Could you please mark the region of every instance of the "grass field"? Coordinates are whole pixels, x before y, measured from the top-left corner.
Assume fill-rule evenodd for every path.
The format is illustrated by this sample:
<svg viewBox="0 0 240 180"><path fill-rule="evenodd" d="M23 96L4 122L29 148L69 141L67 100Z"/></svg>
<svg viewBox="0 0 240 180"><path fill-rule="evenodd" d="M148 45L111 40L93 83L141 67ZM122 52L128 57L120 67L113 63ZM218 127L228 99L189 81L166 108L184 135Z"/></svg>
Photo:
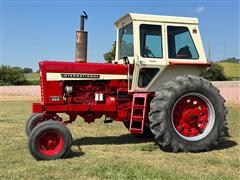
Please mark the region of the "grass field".
<svg viewBox="0 0 240 180"><path fill-rule="evenodd" d="M240 64L238 63L233 63L223 62L218 63L224 68L224 72L227 78L233 78L240 79Z"/></svg>
<svg viewBox="0 0 240 180"><path fill-rule="evenodd" d="M52 161L36 161L29 153L27 147L27 138L24 133L24 128L25 120L31 112L31 101L8 101L1 104L2 110L2 114L0 122L1 128L1 139L0 144L1 148L0 169L0 179L227 179L239 179L240 173L240 164L239 160L240 150L240 136L239 132L240 126L239 120L240 120L239 106L228 106L229 113L228 118L231 138L230 136L215 149L208 152L196 153L169 153L161 151L153 142L151 139L143 139L137 138L129 134L121 122L116 122L109 124L105 124L99 120L92 124L83 123L79 118L75 123L69 125L74 140L71 153L68 159Z"/></svg>
<svg viewBox="0 0 240 180"><path fill-rule="evenodd" d="M25 78L29 85L36 85L40 84L40 80L39 73L28 73L24 74Z"/></svg>
<svg viewBox="0 0 240 180"><path fill-rule="evenodd" d="M40 80L39 73L28 73L24 74L24 75L26 79L27 80L31 81Z"/></svg>

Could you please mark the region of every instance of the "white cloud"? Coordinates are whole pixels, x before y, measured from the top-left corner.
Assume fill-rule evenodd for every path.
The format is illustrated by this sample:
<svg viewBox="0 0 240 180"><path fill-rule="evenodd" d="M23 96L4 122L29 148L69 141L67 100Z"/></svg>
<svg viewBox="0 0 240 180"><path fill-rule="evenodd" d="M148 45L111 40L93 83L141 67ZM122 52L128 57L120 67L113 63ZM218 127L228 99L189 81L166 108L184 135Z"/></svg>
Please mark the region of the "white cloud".
<svg viewBox="0 0 240 180"><path fill-rule="evenodd" d="M202 13L205 9L205 7L203 6L199 6L195 8L194 11L198 13Z"/></svg>

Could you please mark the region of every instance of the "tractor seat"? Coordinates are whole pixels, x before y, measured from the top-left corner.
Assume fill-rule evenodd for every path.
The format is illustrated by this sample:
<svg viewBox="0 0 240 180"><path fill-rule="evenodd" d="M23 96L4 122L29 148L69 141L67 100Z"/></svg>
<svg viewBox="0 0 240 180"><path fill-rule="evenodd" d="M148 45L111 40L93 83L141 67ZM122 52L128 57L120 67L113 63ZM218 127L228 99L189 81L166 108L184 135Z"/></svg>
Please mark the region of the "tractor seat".
<svg viewBox="0 0 240 180"><path fill-rule="evenodd" d="M179 51L177 53L176 58L189 59L193 58L192 57L192 55L190 51L189 46L187 46L187 45L179 49Z"/></svg>

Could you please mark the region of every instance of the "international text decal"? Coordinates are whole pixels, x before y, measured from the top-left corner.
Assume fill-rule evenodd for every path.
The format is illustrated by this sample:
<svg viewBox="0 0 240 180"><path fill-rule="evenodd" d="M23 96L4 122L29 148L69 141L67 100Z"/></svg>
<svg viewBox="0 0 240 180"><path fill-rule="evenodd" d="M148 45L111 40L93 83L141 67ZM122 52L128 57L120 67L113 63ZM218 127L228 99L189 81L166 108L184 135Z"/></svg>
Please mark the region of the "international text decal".
<svg viewBox="0 0 240 180"><path fill-rule="evenodd" d="M90 74L61 74L61 77L64 78L100 78L100 75Z"/></svg>

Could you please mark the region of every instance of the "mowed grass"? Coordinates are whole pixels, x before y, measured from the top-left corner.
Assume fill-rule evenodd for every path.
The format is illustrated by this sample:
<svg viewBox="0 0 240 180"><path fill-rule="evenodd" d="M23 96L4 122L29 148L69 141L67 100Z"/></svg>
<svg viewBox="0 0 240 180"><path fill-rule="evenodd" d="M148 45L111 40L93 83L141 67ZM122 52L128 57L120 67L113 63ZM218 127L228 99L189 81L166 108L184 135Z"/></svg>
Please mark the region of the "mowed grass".
<svg viewBox="0 0 240 180"><path fill-rule="evenodd" d="M225 74L227 78L236 78L240 79L240 64L238 63L221 62L220 62L219 64L224 68L224 74Z"/></svg>
<svg viewBox="0 0 240 180"><path fill-rule="evenodd" d="M215 149L208 152L196 153L169 153L161 151L154 143L151 139L141 139L129 134L121 122L116 122L109 124L104 124L102 120L97 120L95 123L89 124L84 123L79 117L75 123L68 126L72 133L74 141L71 154L67 159L51 161L36 161L29 153L27 147L27 138L24 132L25 120L29 115L31 111L31 101L10 101L1 103L2 113L0 122L1 126L1 139L0 144L1 148L0 169L0 179L227 179L239 179L240 173L240 164L239 160L240 150L240 130L240 119L239 106L235 106L228 105L228 117L230 136Z"/></svg>
<svg viewBox="0 0 240 180"><path fill-rule="evenodd" d="M39 73L27 73L25 74L24 75L26 80L29 81L39 81L40 79Z"/></svg>

